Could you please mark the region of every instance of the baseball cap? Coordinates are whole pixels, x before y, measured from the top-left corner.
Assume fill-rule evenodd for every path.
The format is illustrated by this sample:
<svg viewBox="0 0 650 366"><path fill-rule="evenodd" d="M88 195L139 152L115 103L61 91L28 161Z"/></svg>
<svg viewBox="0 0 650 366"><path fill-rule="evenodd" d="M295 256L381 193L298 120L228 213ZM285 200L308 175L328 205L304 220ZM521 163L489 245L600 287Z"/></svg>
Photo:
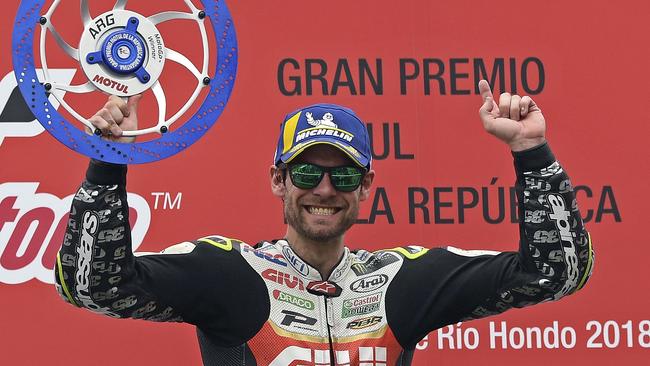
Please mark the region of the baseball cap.
<svg viewBox="0 0 650 366"><path fill-rule="evenodd" d="M321 103L308 106L289 113L282 124L277 147L274 157L274 164L288 163L308 147L318 144L328 144L341 150L353 161L361 167L370 168L372 158L368 133L365 125L351 109L338 105Z"/></svg>

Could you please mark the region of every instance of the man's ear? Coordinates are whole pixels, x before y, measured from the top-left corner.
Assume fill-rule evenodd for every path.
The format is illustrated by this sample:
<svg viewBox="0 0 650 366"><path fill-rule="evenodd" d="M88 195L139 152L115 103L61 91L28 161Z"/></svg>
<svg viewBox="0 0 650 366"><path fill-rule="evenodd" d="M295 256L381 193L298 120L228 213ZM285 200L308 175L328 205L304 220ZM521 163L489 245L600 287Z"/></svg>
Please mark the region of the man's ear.
<svg viewBox="0 0 650 366"><path fill-rule="evenodd" d="M375 176L375 172L374 170L370 170L365 175L361 184L359 200L363 201L369 198L371 190L371 187Z"/></svg>
<svg viewBox="0 0 650 366"><path fill-rule="evenodd" d="M284 198L286 191L284 171L280 169L275 165L271 165L269 170L270 176L271 189L273 194L278 197Z"/></svg>

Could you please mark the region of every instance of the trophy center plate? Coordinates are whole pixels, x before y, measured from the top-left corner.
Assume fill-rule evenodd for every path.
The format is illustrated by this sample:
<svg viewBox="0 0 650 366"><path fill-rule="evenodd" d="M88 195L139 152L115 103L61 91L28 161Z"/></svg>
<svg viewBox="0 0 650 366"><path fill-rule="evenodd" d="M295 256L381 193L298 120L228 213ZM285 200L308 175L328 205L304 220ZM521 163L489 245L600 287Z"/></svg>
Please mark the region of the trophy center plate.
<svg viewBox="0 0 650 366"><path fill-rule="evenodd" d="M135 12L126 10L113 10L104 13L92 19L84 29L79 44L79 59L81 67L87 78L99 89L106 93L125 97L141 93L152 87L160 76L164 67L166 50L162 36L153 22L147 18Z"/></svg>

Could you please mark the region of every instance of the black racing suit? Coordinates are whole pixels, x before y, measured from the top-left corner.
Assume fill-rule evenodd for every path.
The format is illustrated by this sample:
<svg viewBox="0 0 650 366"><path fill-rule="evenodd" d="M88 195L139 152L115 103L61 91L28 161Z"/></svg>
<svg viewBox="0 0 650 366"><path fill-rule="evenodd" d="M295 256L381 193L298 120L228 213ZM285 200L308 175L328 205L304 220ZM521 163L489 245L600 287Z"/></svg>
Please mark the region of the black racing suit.
<svg viewBox="0 0 650 366"><path fill-rule="evenodd" d="M569 179L544 143L526 152L514 153L520 220L520 243L518 252L465 251L451 247L430 249L408 246L374 252L346 250L329 278L323 280L318 272L293 252L285 240L262 242L253 247L237 240L215 235L176 245L158 254L133 256L125 187L126 167L91 161L86 178L73 202L65 239L57 260L55 271L57 289L66 301L112 317L187 322L196 326L205 365L288 365L298 363L308 365L409 365L417 342L432 330L463 320L480 318L510 309L561 298L580 289L588 279L594 263L590 237L583 227Z"/></svg>

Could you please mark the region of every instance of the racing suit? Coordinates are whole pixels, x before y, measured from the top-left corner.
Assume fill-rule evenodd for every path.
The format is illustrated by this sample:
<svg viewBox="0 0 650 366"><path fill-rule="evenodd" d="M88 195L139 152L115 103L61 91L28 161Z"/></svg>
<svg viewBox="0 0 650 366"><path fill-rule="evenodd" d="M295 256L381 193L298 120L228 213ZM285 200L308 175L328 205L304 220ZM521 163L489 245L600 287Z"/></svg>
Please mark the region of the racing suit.
<svg viewBox="0 0 650 366"><path fill-rule="evenodd" d="M524 152L514 153L520 221L520 243L518 252L465 251L451 247L427 249L417 246L407 246L373 252L344 250L344 254L328 278L322 278L318 271L296 255L285 240L265 241L253 246L234 239L216 235L178 244L158 254L136 255L132 253L126 190L126 167L91 161L85 181L74 198L64 242L58 256L55 271L57 289L66 302L117 318L138 318L155 321L181 321L196 325L204 365L349 365L410 365L416 343L434 329L460 321L474 319L549 300L556 300L581 288L590 276L593 264L591 241L579 215L571 184L547 145L543 144Z"/></svg>

